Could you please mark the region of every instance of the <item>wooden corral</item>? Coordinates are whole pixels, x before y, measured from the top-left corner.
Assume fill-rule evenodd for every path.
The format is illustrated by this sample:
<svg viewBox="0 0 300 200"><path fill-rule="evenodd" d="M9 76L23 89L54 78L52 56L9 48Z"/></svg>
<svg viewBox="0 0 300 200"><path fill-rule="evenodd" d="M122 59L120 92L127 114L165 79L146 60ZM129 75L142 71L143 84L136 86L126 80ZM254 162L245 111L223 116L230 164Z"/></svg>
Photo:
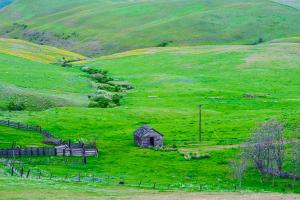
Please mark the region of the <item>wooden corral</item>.
<svg viewBox="0 0 300 200"><path fill-rule="evenodd" d="M54 148L44 147L36 147L16 148L4 149L0 149L0 157L5 157L9 158L9 157L30 156L76 156L81 157L98 156L98 150L96 149L75 148L68 148L68 146L59 146Z"/></svg>

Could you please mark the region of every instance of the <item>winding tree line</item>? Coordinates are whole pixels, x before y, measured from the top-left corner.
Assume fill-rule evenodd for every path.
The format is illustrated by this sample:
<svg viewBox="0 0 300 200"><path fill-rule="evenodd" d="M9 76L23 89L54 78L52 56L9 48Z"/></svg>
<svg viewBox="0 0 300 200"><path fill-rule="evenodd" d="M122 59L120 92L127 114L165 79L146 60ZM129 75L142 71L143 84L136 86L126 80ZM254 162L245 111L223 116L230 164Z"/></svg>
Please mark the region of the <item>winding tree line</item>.
<svg viewBox="0 0 300 200"><path fill-rule="evenodd" d="M123 95L127 91L133 89L133 85L132 87L129 83L122 81L117 81L108 75L108 71L85 66L80 68L82 71L89 74L89 78L92 80L93 84L97 89L97 90L95 94L89 95L90 103L89 102L89 107L99 107L104 108L120 106L120 101Z"/></svg>

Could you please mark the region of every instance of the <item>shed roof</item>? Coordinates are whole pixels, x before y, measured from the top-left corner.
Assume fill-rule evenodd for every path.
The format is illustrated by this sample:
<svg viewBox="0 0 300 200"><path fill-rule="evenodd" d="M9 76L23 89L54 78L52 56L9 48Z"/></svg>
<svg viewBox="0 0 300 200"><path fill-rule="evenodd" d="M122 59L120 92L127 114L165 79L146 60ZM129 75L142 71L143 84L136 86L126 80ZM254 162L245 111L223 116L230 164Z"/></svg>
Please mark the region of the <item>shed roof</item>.
<svg viewBox="0 0 300 200"><path fill-rule="evenodd" d="M144 125L142 126L134 132L134 135L141 137L148 133L152 131L162 136L165 136L158 131L153 128L151 128L151 127L147 125Z"/></svg>

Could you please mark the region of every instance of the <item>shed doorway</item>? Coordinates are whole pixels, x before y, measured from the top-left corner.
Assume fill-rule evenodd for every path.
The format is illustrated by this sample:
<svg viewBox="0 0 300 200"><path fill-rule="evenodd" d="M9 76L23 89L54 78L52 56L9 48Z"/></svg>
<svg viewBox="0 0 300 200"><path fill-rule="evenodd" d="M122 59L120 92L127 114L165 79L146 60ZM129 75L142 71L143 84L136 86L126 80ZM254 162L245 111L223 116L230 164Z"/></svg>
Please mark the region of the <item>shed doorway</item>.
<svg viewBox="0 0 300 200"><path fill-rule="evenodd" d="M150 146L154 146L154 137L150 137Z"/></svg>

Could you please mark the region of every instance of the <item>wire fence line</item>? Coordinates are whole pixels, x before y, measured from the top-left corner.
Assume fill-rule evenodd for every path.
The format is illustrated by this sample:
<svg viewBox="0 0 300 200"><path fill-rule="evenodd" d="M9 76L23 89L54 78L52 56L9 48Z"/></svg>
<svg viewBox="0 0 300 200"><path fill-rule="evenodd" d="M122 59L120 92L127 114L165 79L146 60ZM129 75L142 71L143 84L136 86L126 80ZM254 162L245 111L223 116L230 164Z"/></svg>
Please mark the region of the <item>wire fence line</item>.
<svg viewBox="0 0 300 200"><path fill-rule="evenodd" d="M160 183L159 181L155 181L132 179L121 177L109 176L104 176L100 177L92 174L83 174L79 173L75 175L55 176L52 172L47 174L39 170L31 170L30 168L26 169L22 166L17 167L13 161L9 160L1 161L4 164L5 168L3 175L6 176L18 177L19 178L31 180L43 180L65 182L74 182L93 183L98 185L113 186L122 186L139 188L144 189L154 189L164 191L186 190L191 191L209 191L220 190L216 188L211 188L204 184L191 184L180 182L170 184L166 183ZM232 191L236 191L237 189L233 184Z"/></svg>
<svg viewBox="0 0 300 200"><path fill-rule="evenodd" d="M9 159L0 159L0 163L3 163L4 169L2 172L2 176L20 178L26 180L40 180L49 181L86 183L90 183L95 185L110 186L131 187L145 189L151 189L163 191L187 191L210 192L214 191L223 192L227 192L246 191L246 189L238 186L239 184L232 181L227 182L229 183L221 183L217 180L213 183L204 183L200 179L196 179L192 180L192 182L180 180L175 180L171 183L163 182L160 180L150 179L152 180L146 178L142 179L138 179L128 178L124 176L101 175L90 173L83 173L81 172L69 174L60 174L60 175L34 168L25 168L22 163L17 163L13 160ZM248 191L262 192L269 191L268 186L264 187L263 184L261 188L252 188ZM291 184L281 186L282 193L287 191L285 190L296 191L295 188L293 188Z"/></svg>

